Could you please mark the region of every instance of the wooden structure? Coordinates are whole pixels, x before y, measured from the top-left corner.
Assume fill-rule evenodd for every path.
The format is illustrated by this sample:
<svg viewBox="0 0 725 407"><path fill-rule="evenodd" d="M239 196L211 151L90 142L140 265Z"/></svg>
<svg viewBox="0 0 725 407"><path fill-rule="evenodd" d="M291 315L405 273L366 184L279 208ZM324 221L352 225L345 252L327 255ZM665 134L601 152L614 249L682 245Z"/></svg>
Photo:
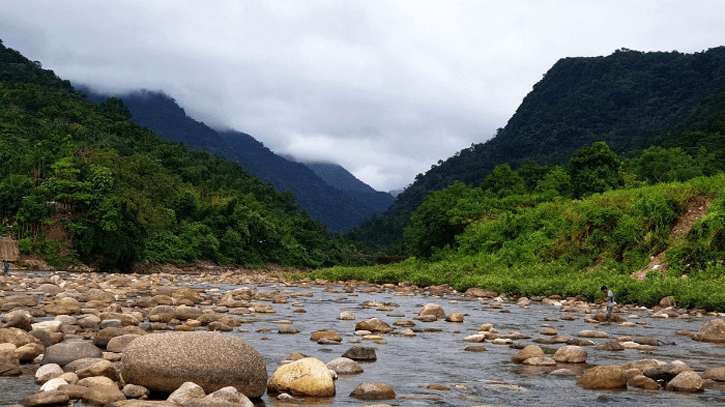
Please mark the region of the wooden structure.
<svg viewBox="0 0 725 407"><path fill-rule="evenodd" d="M11 262L18 261L20 253L19 248L18 242L10 238L2 237L4 238L0 238L0 261L5 262Z"/></svg>

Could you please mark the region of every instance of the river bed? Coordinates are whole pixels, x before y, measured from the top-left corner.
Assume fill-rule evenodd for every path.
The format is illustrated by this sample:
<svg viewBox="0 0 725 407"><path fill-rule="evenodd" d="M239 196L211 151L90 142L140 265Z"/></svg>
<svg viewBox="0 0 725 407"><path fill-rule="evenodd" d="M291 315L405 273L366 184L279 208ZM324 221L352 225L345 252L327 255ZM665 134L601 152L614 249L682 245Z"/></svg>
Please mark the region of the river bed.
<svg viewBox="0 0 725 407"><path fill-rule="evenodd" d="M295 351L329 362L353 346L374 347L378 361L361 364L365 371L359 375L340 376L336 382L337 396L330 398L305 398L306 405L329 406L361 406L379 403L404 406L593 406L600 405L675 406L725 405L725 391L710 390L697 394L631 389L624 391L593 391L576 387L575 376L555 376L547 374L555 369L512 364L511 359L519 350L506 345L464 342L463 338L477 333L481 324L490 323L501 333L518 331L532 338L514 341L524 345L532 344L546 327L576 339L578 331L592 329L608 332L609 339L591 339L597 344L623 336L656 338L665 343L648 352L629 350L614 352L587 347L587 365L558 365L579 372L592 365L618 365L633 360L654 358L667 362L680 359L700 374L706 369L725 365L725 345L699 342L674 333L678 330L698 331L712 316L684 318L651 318L651 311L643 309L620 314L637 325L631 327L586 323L584 314L572 314L577 320L562 320L560 308L535 302L525 309L512 302L499 303L456 295L435 296L425 295L398 295L392 290L370 293L363 289L345 293L342 285L281 284L260 284L256 290L285 290L290 297L287 304L273 304L276 314L254 314L252 323L244 324L227 334L239 336L254 346L268 363L268 373L270 377L279 362ZM355 335L355 324L372 317L380 318L391 325L399 319L412 320L427 302L440 305L448 313L464 313L464 323L454 323L438 320L434 322L415 321L416 336L409 337L393 334L382 335L386 343L374 343ZM0 377L0 405L11 405L38 391L32 373L35 365L22 365L29 372L21 377ZM358 385L367 382L379 382L389 384L397 394L396 400L366 402L348 396ZM328 328L340 334L344 340L338 345L321 345L309 340L311 332ZM238 287L201 285L187 281L188 286L206 289L215 296ZM255 405L279 407L293 405L266 395ZM278 330L285 319L298 330L297 334L278 334ZM337 318L343 310L355 314L355 321L342 321ZM425 387L433 382L449 386L450 390L430 390ZM389 310L380 310L362 305L371 302L384 303ZM471 352L464 349L472 345L484 345L486 352ZM563 345L538 345L553 350Z"/></svg>

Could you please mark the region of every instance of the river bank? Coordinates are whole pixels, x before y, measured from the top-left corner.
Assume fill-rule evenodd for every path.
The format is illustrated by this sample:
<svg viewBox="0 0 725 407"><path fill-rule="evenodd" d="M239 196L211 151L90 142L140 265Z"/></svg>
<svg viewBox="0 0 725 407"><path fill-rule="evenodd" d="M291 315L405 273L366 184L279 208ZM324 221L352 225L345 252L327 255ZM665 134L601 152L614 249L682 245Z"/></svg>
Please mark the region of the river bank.
<svg viewBox="0 0 725 407"><path fill-rule="evenodd" d="M122 349L107 349L112 337L174 331L216 331L246 340L265 359L269 376L295 351L329 363L355 345L372 348L378 353L376 362L360 362L364 373L338 376L335 397L295 397L317 405L361 405L362 401L349 396L360 383L386 383L396 392L396 398L385 402L395 405L531 405L588 405L602 399L645 405L699 405L704 401L724 401L723 384L708 378L704 391L692 394L630 387L625 391L594 391L578 386L575 379L594 366L619 365L651 358L665 365L679 360L700 376L725 364L723 344L702 342L691 338L709 322L723 318L722 314L665 307L648 308L623 306L616 310L617 323L601 324L602 305L571 298L513 298L482 290L459 293L445 286L421 288L408 284L337 283L320 280L286 281L281 274L299 270L223 270L212 268L207 271L120 275L116 274L49 272L14 272L0 278L0 301L4 326L7 314L28 311L34 324L44 324L52 343L90 342L103 351L100 358L110 361L114 369L109 376L120 373ZM39 389L34 376L41 363L40 353L20 366L22 375L0 378L0 404L16 404ZM521 364L511 362L522 348L533 345L539 346L550 359L558 348L578 345L587 351L585 363ZM358 324L377 318L389 326L390 330L364 332ZM267 394L253 401L258 405L287 405L291 403ZM314 332L329 330L341 336L339 341L310 340ZM422 317L425 304L436 304L443 312L435 318ZM355 319L340 319L345 311Z"/></svg>

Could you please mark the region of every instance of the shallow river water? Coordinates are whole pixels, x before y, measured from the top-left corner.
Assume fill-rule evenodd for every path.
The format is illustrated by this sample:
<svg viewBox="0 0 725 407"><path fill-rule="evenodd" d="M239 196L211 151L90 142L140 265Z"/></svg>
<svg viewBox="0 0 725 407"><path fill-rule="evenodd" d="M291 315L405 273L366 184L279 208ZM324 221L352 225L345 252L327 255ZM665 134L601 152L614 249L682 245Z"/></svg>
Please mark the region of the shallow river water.
<svg viewBox="0 0 725 407"><path fill-rule="evenodd" d="M630 389L625 391L592 391L576 387L574 376L565 377L548 375L554 368L535 368L511 363L511 358L519 351L506 345L496 345L488 341L478 344L464 342L463 338L477 333L480 324L491 323L501 334L518 331L532 338L515 342L526 345L532 344L544 328L550 327L573 338L583 329L603 330L609 334L610 339L592 339L596 344L622 336L657 338L666 344L646 353L636 350L613 352L587 347L587 365L621 364L631 360L654 358L664 361L682 360L700 375L705 369L725 365L725 346L694 341L688 337L675 335L675 331L682 329L697 331L711 318L670 319L650 318L651 312L643 310L622 316L639 315L634 327L585 323L583 314L573 314L578 320L564 321L558 318L563 314L558 308L534 303L526 310L513 303L503 303L501 309L491 309L492 300L485 301L454 295L444 297L395 295L394 291L379 293L343 292L341 287L305 285L280 286L270 284L257 286L258 291L280 289L294 293L287 304L274 304L275 314L255 314L258 320L228 333L243 338L255 347L268 363L267 371L270 377L279 362L293 351L301 352L327 363L353 346L374 347L377 354L377 362L361 363L365 371L359 375L341 376L336 382L337 396L330 398L307 398L304 404L322 406L362 406L380 403L404 406L605 406L704 406L725 405L725 392L713 390L695 394ZM446 313L464 313L464 323L415 321L416 337L384 334L385 345L370 342L350 343L361 338L354 335L355 323L375 316L391 324L400 319L412 320L427 302L441 305ZM38 391L31 371L38 366L26 365L28 372L21 377L0 377L0 405L17 404L23 398ZM348 395L362 382L379 382L389 384L397 394L397 399L378 402L356 400ZM310 334L319 329L332 329L344 337L340 345L320 345L309 340ZM258 407L300 405L282 402L266 395L255 403ZM291 335L278 334L279 320L289 320L299 333ZM394 311L381 311L361 306L366 300L387 303ZM346 309L356 316L355 321L341 321L336 318ZM429 383L440 383L451 387L448 391L425 389ZM471 352L463 350L470 345L484 345L487 352ZM586 365L565 365L575 371L581 372ZM238 287L221 286L218 293ZM561 345L539 345L553 350ZM391 312L402 313L404 317L388 316ZM544 317L555 317L556 321L544 321ZM293 312L302 307L307 313Z"/></svg>

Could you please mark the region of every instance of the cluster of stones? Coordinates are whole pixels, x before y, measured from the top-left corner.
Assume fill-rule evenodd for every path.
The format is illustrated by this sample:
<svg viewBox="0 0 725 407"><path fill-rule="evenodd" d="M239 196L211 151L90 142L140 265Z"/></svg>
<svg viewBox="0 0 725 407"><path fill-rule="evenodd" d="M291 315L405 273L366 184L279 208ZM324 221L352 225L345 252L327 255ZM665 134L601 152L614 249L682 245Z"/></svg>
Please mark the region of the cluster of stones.
<svg viewBox="0 0 725 407"><path fill-rule="evenodd" d="M301 402L300 397L331 397L336 395L335 381L338 376L364 373L359 361L376 361L375 349L356 345L328 363L296 352L279 363L268 381L266 361L250 344L238 337L220 332L244 331L243 325L257 321L257 314L275 314L274 304L287 304L296 297L313 295L289 290L258 291L250 286L271 280L268 276L230 273L197 276L197 281L209 281L243 287L231 291L195 290L179 286L180 276L168 274L140 275L50 274L43 277L1 276L0 289L0 375L23 375L25 364L40 365L34 373L40 392L21 401L26 406L66 404L76 399L88 404L120 407L149 406L146 401L152 392L170 395L154 406L249 406L266 393L283 400ZM522 346L518 341L532 339L521 332L500 333L492 324L481 324L477 334L464 337L469 352L485 352L484 341L521 350L512 359L514 363L552 369L551 374L578 375L577 384L586 389L616 389L630 387L696 392L703 390L708 381L725 382L725 366L709 370L700 375L679 361L666 363L655 359L638 360L619 366L586 366L587 346L614 351L628 349L648 351L661 344L656 339L620 337L610 341L605 331L583 330L573 339L547 326L533 342L543 345L561 345L550 358L539 345ZM441 306L432 303L423 305L417 316L409 320L394 309L398 304L370 301L359 305L363 308L373 308L397 319L392 325L377 317L355 323L353 345L365 341L385 345L385 335L415 336L420 332L439 332L441 328L418 328L416 324L444 320L453 324L464 324L464 313L446 313ZM570 314L584 313L586 322L599 323L605 319L600 307L577 299L545 298L510 298L479 289L470 289L465 295L477 298L490 309L502 309L503 302L514 302L525 309L534 301L562 309L562 320L579 318ZM448 286L419 288L409 284L374 286L345 283L342 292L362 291L377 292L393 289L401 295L449 295L454 293ZM388 400L397 397L393 389L385 383L362 383L348 396L364 400ZM677 332L701 341L725 343L725 320L714 319L697 332ZM309 339L323 345L343 342L341 335L331 330L314 331ZM677 310L665 300L651 315L657 318L687 317L689 311ZM279 321L279 334L298 334L288 321ZM356 316L345 310L337 318L354 322ZM295 312L306 312L301 304L291 302ZM616 314L614 323L632 324ZM430 389L446 389L446 385L431 383ZM597 345L592 339L606 339Z"/></svg>

